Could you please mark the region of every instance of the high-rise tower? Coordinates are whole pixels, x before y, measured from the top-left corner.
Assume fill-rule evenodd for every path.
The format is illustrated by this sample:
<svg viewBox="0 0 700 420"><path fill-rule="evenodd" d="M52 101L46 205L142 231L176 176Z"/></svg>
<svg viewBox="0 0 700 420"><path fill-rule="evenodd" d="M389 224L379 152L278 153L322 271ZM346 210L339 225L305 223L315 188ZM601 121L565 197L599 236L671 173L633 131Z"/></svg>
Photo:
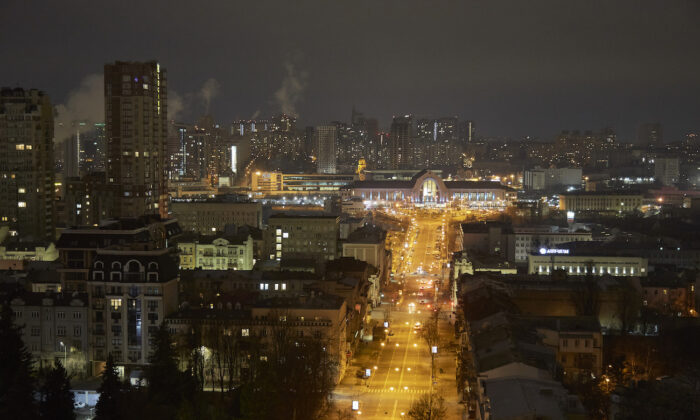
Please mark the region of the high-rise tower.
<svg viewBox="0 0 700 420"><path fill-rule="evenodd" d="M48 96L39 90L10 89L3 88L0 94L0 227L7 226L11 236L30 237L36 240L54 239L54 160L53 147L54 125L53 109Z"/></svg>
<svg viewBox="0 0 700 420"><path fill-rule="evenodd" d="M332 174L336 173L336 153L337 131L336 126L332 125L326 125L322 126L317 126L314 133L314 137L318 154L317 159L317 173Z"/></svg>
<svg viewBox="0 0 700 420"><path fill-rule="evenodd" d="M107 184L116 194L113 217L134 217L146 214L160 214L162 218L167 216L166 150L167 144L167 80L165 71L156 61L144 62L117 62L113 64L105 64L104 71L105 117L107 145L107 161L106 166Z"/></svg>
<svg viewBox="0 0 700 420"><path fill-rule="evenodd" d="M389 169L413 169L412 139L413 133L413 120L411 115L393 117L391 128L391 132L389 140Z"/></svg>

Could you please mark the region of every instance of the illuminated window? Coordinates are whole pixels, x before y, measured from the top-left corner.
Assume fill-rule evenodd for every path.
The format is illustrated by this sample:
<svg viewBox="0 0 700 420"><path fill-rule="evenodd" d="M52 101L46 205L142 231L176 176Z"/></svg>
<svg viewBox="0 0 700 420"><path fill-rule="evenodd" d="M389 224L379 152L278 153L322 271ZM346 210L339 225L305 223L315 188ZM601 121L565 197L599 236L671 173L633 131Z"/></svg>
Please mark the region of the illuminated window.
<svg viewBox="0 0 700 420"><path fill-rule="evenodd" d="M116 299L110 299L110 305L113 310L118 310L121 308L122 304L122 299L118 298Z"/></svg>
<svg viewBox="0 0 700 420"><path fill-rule="evenodd" d="M18 203L18 207L21 208L25 208L26 206L26 202L21 201L19 202Z"/></svg>
<svg viewBox="0 0 700 420"><path fill-rule="evenodd" d="M241 336L244 337L248 337L250 336L250 332L248 328L243 328L241 331Z"/></svg>
<svg viewBox="0 0 700 420"><path fill-rule="evenodd" d="M19 188L18 189L18 193L22 194L26 193L26 189L22 187L21 187Z"/></svg>
<svg viewBox="0 0 700 420"><path fill-rule="evenodd" d="M284 232L283 234L283 238L289 238L289 234L288 232Z"/></svg>
<svg viewBox="0 0 700 420"><path fill-rule="evenodd" d="M281 285L281 289L284 290L286 290L286 283L282 283Z"/></svg>
<svg viewBox="0 0 700 420"><path fill-rule="evenodd" d="M27 145L25 146L26 150L32 150L32 145Z"/></svg>
<svg viewBox="0 0 700 420"><path fill-rule="evenodd" d="M278 244L280 243L276 244L276 250L282 250L282 244Z"/></svg>
<svg viewBox="0 0 700 420"><path fill-rule="evenodd" d="M282 230L280 229L276 229L276 234L277 236L281 236L282 234Z"/></svg>
<svg viewBox="0 0 700 420"><path fill-rule="evenodd" d="M23 144L16 144L16 150L25 150L25 145Z"/></svg>

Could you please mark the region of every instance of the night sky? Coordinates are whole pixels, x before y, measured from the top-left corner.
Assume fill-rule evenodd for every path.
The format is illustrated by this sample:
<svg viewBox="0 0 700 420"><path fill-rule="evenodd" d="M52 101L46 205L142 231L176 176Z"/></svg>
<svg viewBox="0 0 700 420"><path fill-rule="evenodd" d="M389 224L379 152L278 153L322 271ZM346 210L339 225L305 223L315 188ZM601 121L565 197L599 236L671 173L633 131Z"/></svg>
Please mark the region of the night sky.
<svg viewBox="0 0 700 420"><path fill-rule="evenodd" d="M523 0L435 1L263 1L110 1L48 1L0 0L0 85L41 88L50 94L55 104L61 104L64 116L98 119L102 89L100 79L105 61L158 59L168 70L172 114L179 120L191 121L209 108L217 120L226 124L237 118L264 117L282 110L298 114L302 126L349 119L352 104L367 115L379 117L381 125L388 128L392 114L412 113L432 117L454 115L475 121L479 135L520 137L528 135L549 139L562 129L599 129L608 125L616 129L622 140L632 140L638 123L661 121L667 141L679 139L688 132L700 130L700 1L527 1Z"/></svg>

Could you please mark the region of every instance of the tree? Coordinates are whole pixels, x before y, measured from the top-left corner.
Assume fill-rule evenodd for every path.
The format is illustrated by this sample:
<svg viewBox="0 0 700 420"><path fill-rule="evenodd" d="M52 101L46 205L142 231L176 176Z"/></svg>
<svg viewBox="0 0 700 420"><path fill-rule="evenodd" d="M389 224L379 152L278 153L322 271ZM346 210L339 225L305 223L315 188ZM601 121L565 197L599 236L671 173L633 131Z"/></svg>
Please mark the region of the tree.
<svg viewBox="0 0 700 420"><path fill-rule="evenodd" d="M114 360L110 352L107 360L106 365L102 373L102 380L98 392L100 396L96 406L96 420L116 420L121 419L121 403L123 399L123 390L114 364Z"/></svg>
<svg viewBox="0 0 700 420"><path fill-rule="evenodd" d="M35 382L33 375L32 359L22 340L21 327L13 325L13 314L9 304L3 304L0 316L0 419L34 419L39 418L33 394Z"/></svg>
<svg viewBox="0 0 700 420"><path fill-rule="evenodd" d="M74 395L70 388L70 380L66 370L63 366L60 361L57 361L55 366L48 371L41 389L40 413L42 418L47 418L61 420L75 419L74 406Z"/></svg>
<svg viewBox="0 0 700 420"><path fill-rule="evenodd" d="M159 404L169 405L178 403L180 395L180 372L178 368L177 361L170 333L165 325L161 324L156 333L152 345L153 351L149 359L150 364L146 374L148 386L148 393L149 401Z"/></svg>
<svg viewBox="0 0 700 420"><path fill-rule="evenodd" d="M408 417L414 420L442 420L446 418L447 410L444 404L444 397L434 393L432 394L424 394L417 400L413 403L408 413Z"/></svg>

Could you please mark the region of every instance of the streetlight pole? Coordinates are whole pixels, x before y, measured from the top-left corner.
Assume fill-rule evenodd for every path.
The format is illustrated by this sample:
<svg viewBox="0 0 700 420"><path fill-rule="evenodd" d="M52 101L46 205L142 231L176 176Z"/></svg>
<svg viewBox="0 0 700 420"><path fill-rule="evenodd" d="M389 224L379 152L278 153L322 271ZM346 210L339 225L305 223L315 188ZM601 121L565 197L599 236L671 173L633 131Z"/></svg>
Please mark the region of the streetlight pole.
<svg viewBox="0 0 700 420"><path fill-rule="evenodd" d="M63 347L64 353L64 361L63 365L65 369L66 367L66 346L63 341L60 341L59 344Z"/></svg>

